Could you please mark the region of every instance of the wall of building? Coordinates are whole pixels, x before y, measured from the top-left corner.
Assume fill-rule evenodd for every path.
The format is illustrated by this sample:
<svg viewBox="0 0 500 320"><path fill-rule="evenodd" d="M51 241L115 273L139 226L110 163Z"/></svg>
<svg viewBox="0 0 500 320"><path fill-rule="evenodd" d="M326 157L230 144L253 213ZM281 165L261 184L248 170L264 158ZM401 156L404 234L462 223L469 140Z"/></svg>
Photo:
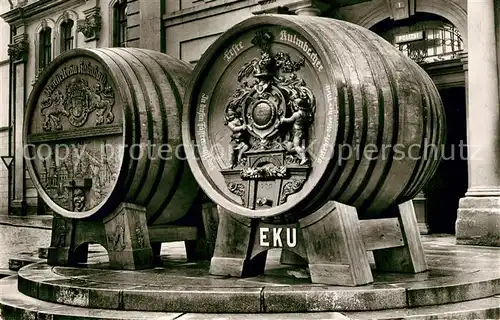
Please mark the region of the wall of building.
<svg viewBox="0 0 500 320"><path fill-rule="evenodd" d="M180 2L172 1L166 1L166 14L164 17L164 22L166 45L166 53L170 55L188 62L195 63L205 51L218 37L222 33L236 24L252 16L255 9L255 6L252 1L216 1L207 3L200 1L180 0Z"/></svg>
<svg viewBox="0 0 500 320"><path fill-rule="evenodd" d="M0 162L0 215L8 215L8 198L9 194L8 187L9 189L8 176L8 171L4 164ZM8 155L8 130L2 130L0 133L0 155Z"/></svg>
<svg viewBox="0 0 500 320"><path fill-rule="evenodd" d="M7 23L0 19L0 156L8 155L9 137L9 133L8 129L9 123L9 71L10 62L8 54L8 45L10 42L10 27ZM5 165L0 161L0 215L4 215L8 214L8 190L9 186L8 175L8 171ZM0 1L0 14L8 11L10 8L8 1Z"/></svg>
<svg viewBox="0 0 500 320"><path fill-rule="evenodd" d="M60 44L60 26L63 21L63 15L66 10L69 14L71 19L75 21L75 29L76 27L76 21L85 18L84 11L91 8L95 5L92 1L84 1L76 2L74 0L72 5L54 8L53 10L45 11L33 16L26 20L26 30L30 45L30 50L27 65L26 81L27 85L26 90L26 98L30 94L34 80L38 72L38 43L39 33L42 27L43 18L47 21L48 26L52 28L52 59L56 58L61 53ZM80 33L75 30L74 33L75 38L74 42L76 47L83 48L90 48L100 46L93 42L85 42L85 37ZM99 41L107 44L108 40L108 36L106 32L101 32L102 36ZM103 6L103 10L102 15L107 14L107 6ZM108 24L104 23L103 27L104 31Z"/></svg>
<svg viewBox="0 0 500 320"><path fill-rule="evenodd" d="M496 23L495 21L496 27L496 34L497 52L497 57L498 73L499 79L500 77L500 1L496 1L495 3L496 7ZM500 88L500 80L499 82L499 90Z"/></svg>

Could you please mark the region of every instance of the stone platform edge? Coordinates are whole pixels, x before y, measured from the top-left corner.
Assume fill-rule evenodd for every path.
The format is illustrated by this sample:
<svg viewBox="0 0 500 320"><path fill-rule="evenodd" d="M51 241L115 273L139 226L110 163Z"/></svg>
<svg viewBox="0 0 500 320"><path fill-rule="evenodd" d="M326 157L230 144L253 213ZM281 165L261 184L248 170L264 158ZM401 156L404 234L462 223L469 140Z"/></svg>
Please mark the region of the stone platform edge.
<svg viewBox="0 0 500 320"><path fill-rule="evenodd" d="M245 320L249 319L260 320L264 319L273 320L281 320L286 319L291 320L314 319L348 320L352 319L363 320L373 320L377 319L392 320L410 319L429 320L441 319L458 320L481 319L500 319L500 295L488 298L465 302L427 307L420 307L409 309L396 309L377 311L355 312L273 313L260 314L250 313L227 314L205 313L176 313L106 310L68 306L47 302L32 298L22 294L17 289L17 275L0 281L0 310L2 315L9 319L27 319L80 320L84 319L91 320L126 320L130 319L167 320L191 320L195 319L214 320Z"/></svg>
<svg viewBox="0 0 500 320"><path fill-rule="evenodd" d="M461 302L490 297L500 294L500 273L482 272L473 273L466 280L459 277L449 277L448 282L437 281L425 283L416 283L412 286L395 284L373 287L355 287L351 288L314 285L280 286L231 287L185 286L164 286L116 285L90 281L85 278L97 269L88 269L88 274L72 277L61 276L53 272L51 267L43 263L38 263L22 268L19 272L18 290L28 296L48 302L80 307L132 311L213 313L260 313L360 311L411 308Z"/></svg>

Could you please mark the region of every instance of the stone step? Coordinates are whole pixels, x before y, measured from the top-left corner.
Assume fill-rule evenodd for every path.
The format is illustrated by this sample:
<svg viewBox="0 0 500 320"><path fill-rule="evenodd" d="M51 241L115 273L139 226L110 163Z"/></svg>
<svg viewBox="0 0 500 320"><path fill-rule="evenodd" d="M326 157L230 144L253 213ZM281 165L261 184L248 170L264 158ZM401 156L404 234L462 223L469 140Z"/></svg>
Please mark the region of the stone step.
<svg viewBox="0 0 500 320"><path fill-rule="evenodd" d="M126 271L92 268L53 267L43 263L32 264L18 271L20 292L29 296L46 301L81 307L128 310L132 311L207 312L247 313L254 312L278 313L283 312L339 312L412 308L461 302L491 297L500 294L500 273L491 271L483 272L474 270L457 272L435 269L421 275L389 274L376 274L375 283L367 286L349 287L314 285L309 283L309 279L298 274L299 269L285 267L269 270L265 277L245 278L229 278L208 275L208 262L201 263L179 262L166 262L164 268L133 271ZM298 277L291 282L287 280L290 276L290 269Z"/></svg>
<svg viewBox="0 0 500 320"><path fill-rule="evenodd" d="M500 319L500 295L492 297L457 303L425 307L386 310L365 312L347 312L343 314L350 319L366 320L379 319L387 320L392 319L416 319L421 320L448 319L452 320L487 319Z"/></svg>
<svg viewBox="0 0 500 320"><path fill-rule="evenodd" d="M0 268L0 279L11 276L16 275L17 275L17 272L6 269Z"/></svg>
<svg viewBox="0 0 500 320"><path fill-rule="evenodd" d="M1 314L0 319L95 319L121 319L125 320L132 319L160 319L164 320L171 319L181 320L200 319L228 319L232 320L255 319L269 319L274 320L285 319L289 320L302 319L330 319L337 320L360 319L417 319L421 320L446 319L500 319L500 296L493 297L458 303L428 307L411 308L392 310L356 312L330 312L255 314L217 314L146 312L108 310L76 307L47 302L32 298L20 293L17 289L17 275L0 280L0 306Z"/></svg>
<svg viewBox="0 0 500 320"><path fill-rule="evenodd" d="M45 261L46 260L30 256L17 256L19 257L14 257L9 259L9 270L14 271L19 271L21 268L31 264Z"/></svg>
<svg viewBox="0 0 500 320"><path fill-rule="evenodd" d="M43 301L29 297L20 293L17 289L17 276L13 276L0 280L0 319L54 319L101 319L105 320L110 319L121 319L125 320L132 319L137 319L168 320L178 318L183 313L145 312L108 310L73 307Z"/></svg>

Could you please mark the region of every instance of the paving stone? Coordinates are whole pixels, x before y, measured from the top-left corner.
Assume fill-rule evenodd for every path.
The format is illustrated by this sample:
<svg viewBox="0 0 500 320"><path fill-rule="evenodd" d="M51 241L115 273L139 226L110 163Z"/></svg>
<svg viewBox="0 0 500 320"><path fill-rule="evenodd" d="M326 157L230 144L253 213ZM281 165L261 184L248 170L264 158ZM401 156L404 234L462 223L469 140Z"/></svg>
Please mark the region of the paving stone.
<svg viewBox="0 0 500 320"><path fill-rule="evenodd" d="M371 286L365 286L358 288L320 287L310 287L303 286L299 287L294 287L264 288L264 310L267 312L283 312L284 309L290 312L334 311L351 310L377 310L391 308L402 308L407 306L406 301L406 293L403 288Z"/></svg>
<svg viewBox="0 0 500 320"><path fill-rule="evenodd" d="M180 287L167 290L132 290L123 293L123 310L166 311L175 310L181 312L238 313L244 313L261 312L261 294L262 288L199 288Z"/></svg>
<svg viewBox="0 0 500 320"><path fill-rule="evenodd" d="M189 320L193 319L216 320L259 320L263 319L270 320L281 320L285 319L289 320L300 319L318 319L325 320L323 319L338 320L348 320L351 319L338 312L318 312L314 313L284 313L268 314L270 313L262 314L247 314L249 313L241 314L195 314L191 313L185 314L175 320Z"/></svg>
<svg viewBox="0 0 500 320"><path fill-rule="evenodd" d="M429 271L417 274L385 273L374 271L374 285L355 287L340 287L311 284L306 269L279 265L280 250L270 252L266 273L258 277L236 278L208 275L208 262L198 263L186 262L183 246L176 243L162 246L171 249L173 256L185 258L173 260L166 259L163 268L135 271L110 270L106 264L91 261L88 268L52 267L42 263L29 265L19 270L19 289L28 295L51 301L78 305L113 309L120 308L157 311L202 312L286 312L360 310L406 307L407 302L416 307L436 303L449 303L494 295L500 287L500 271L492 272L500 260L500 248L492 252L491 248L466 248L452 244L440 245L440 241L433 241L433 247L452 250L454 254L440 255L436 254ZM484 264L488 264L490 269L479 271ZM467 261L466 256L477 258ZM429 246L429 240L424 246Z"/></svg>
<svg viewBox="0 0 500 320"><path fill-rule="evenodd" d="M44 261L42 259L27 257L18 257L14 258L10 258L9 261L9 270L14 271L19 271L22 267L35 263Z"/></svg>
<svg viewBox="0 0 500 320"><path fill-rule="evenodd" d="M441 279L434 279L430 281L419 282L408 284L397 284L397 286L407 288L408 306L413 307L451 303L489 297L500 293L500 273L494 274L490 272L471 274L467 277L448 277Z"/></svg>
<svg viewBox="0 0 500 320"><path fill-rule="evenodd" d="M88 307L89 305L89 290L81 287L86 284L86 281L78 279L61 279L57 280L53 280L43 281L38 283L38 299L51 302L75 306Z"/></svg>
<svg viewBox="0 0 500 320"><path fill-rule="evenodd" d="M500 319L500 299L494 297L490 297L477 300L443 305L401 309L395 309L379 311L363 312L344 312L344 315L352 319L366 320L385 319L402 319L435 320L440 319L459 320L482 319Z"/></svg>
<svg viewBox="0 0 500 320"><path fill-rule="evenodd" d="M5 319L24 319L43 320L47 319L54 320L80 320L84 319L101 320L115 319L126 320L130 319L167 320L172 320L177 318L182 315L181 313L151 312L125 311L107 310L69 306L46 302L29 297L20 293L17 289L17 279L15 276L4 279L0 281L0 304L1 316Z"/></svg>
<svg viewBox="0 0 500 320"><path fill-rule="evenodd" d="M50 271L62 276L63 277L71 278L78 277L82 277L95 276L97 275L102 276L106 276L107 274L111 274L115 273L114 271L106 270L94 269L82 268L64 267L58 266L50 267L49 265Z"/></svg>
<svg viewBox="0 0 500 320"><path fill-rule="evenodd" d="M466 270L468 271L461 270L457 272L457 270L441 269L441 264L434 269L424 272L415 274L407 273L380 272L375 270L373 273L375 283L389 283L393 284L402 283L408 283L419 282L442 278L447 277L466 276L474 272L478 272L478 268L472 271Z"/></svg>

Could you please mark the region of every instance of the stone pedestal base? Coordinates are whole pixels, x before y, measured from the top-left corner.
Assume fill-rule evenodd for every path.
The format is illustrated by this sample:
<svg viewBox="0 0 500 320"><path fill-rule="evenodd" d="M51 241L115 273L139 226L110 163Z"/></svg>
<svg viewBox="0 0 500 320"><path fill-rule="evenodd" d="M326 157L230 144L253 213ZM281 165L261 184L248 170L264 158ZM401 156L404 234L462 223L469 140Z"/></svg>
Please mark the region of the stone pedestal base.
<svg viewBox="0 0 500 320"><path fill-rule="evenodd" d="M11 214L13 215L20 216L24 216L26 213L26 202L23 200L13 200L11 203Z"/></svg>
<svg viewBox="0 0 500 320"><path fill-rule="evenodd" d="M460 199L456 224L456 243L461 244L490 246L500 246L500 197L467 197Z"/></svg>
<svg viewBox="0 0 500 320"><path fill-rule="evenodd" d="M382 219L358 220L357 208L330 201L317 211L295 222L287 224L243 217L219 207L219 224L215 250L210 267L210 274L215 275L239 277L255 276L264 273L268 249L281 248L283 253L280 262L297 265L307 263L312 283L348 286L356 286L374 282L366 251L373 251L376 267L379 271L417 273L428 270L418 230L412 201L408 201L395 208L397 217Z"/></svg>
<svg viewBox="0 0 500 320"><path fill-rule="evenodd" d="M102 221L67 219L58 215L54 216L52 232L51 246L48 250L48 261L49 265L73 266L86 262L88 257L88 243L98 243L108 250L110 268L135 270L153 267L153 253L150 243L145 208L127 203L122 203L112 214Z"/></svg>
<svg viewBox="0 0 500 320"><path fill-rule="evenodd" d="M153 263L153 252L151 247L147 225L145 208L133 204L125 203L121 203L114 213L104 219L104 223L107 241L107 247L109 258L111 268L118 269L138 270L152 267Z"/></svg>
<svg viewBox="0 0 500 320"><path fill-rule="evenodd" d="M48 249L48 264L55 266L76 266L87 261L89 243L96 243L101 245L108 251L110 267L114 269L139 270L162 265L161 256L161 246L163 242L185 241L187 257L189 261L208 260L212 257L214 249L216 233L215 229L218 221L217 208L211 203L206 203L203 207L195 205L188 214L181 219L168 224L148 226L145 208L129 203L121 203L114 211L102 219L71 219L55 214L53 219L51 245Z"/></svg>

